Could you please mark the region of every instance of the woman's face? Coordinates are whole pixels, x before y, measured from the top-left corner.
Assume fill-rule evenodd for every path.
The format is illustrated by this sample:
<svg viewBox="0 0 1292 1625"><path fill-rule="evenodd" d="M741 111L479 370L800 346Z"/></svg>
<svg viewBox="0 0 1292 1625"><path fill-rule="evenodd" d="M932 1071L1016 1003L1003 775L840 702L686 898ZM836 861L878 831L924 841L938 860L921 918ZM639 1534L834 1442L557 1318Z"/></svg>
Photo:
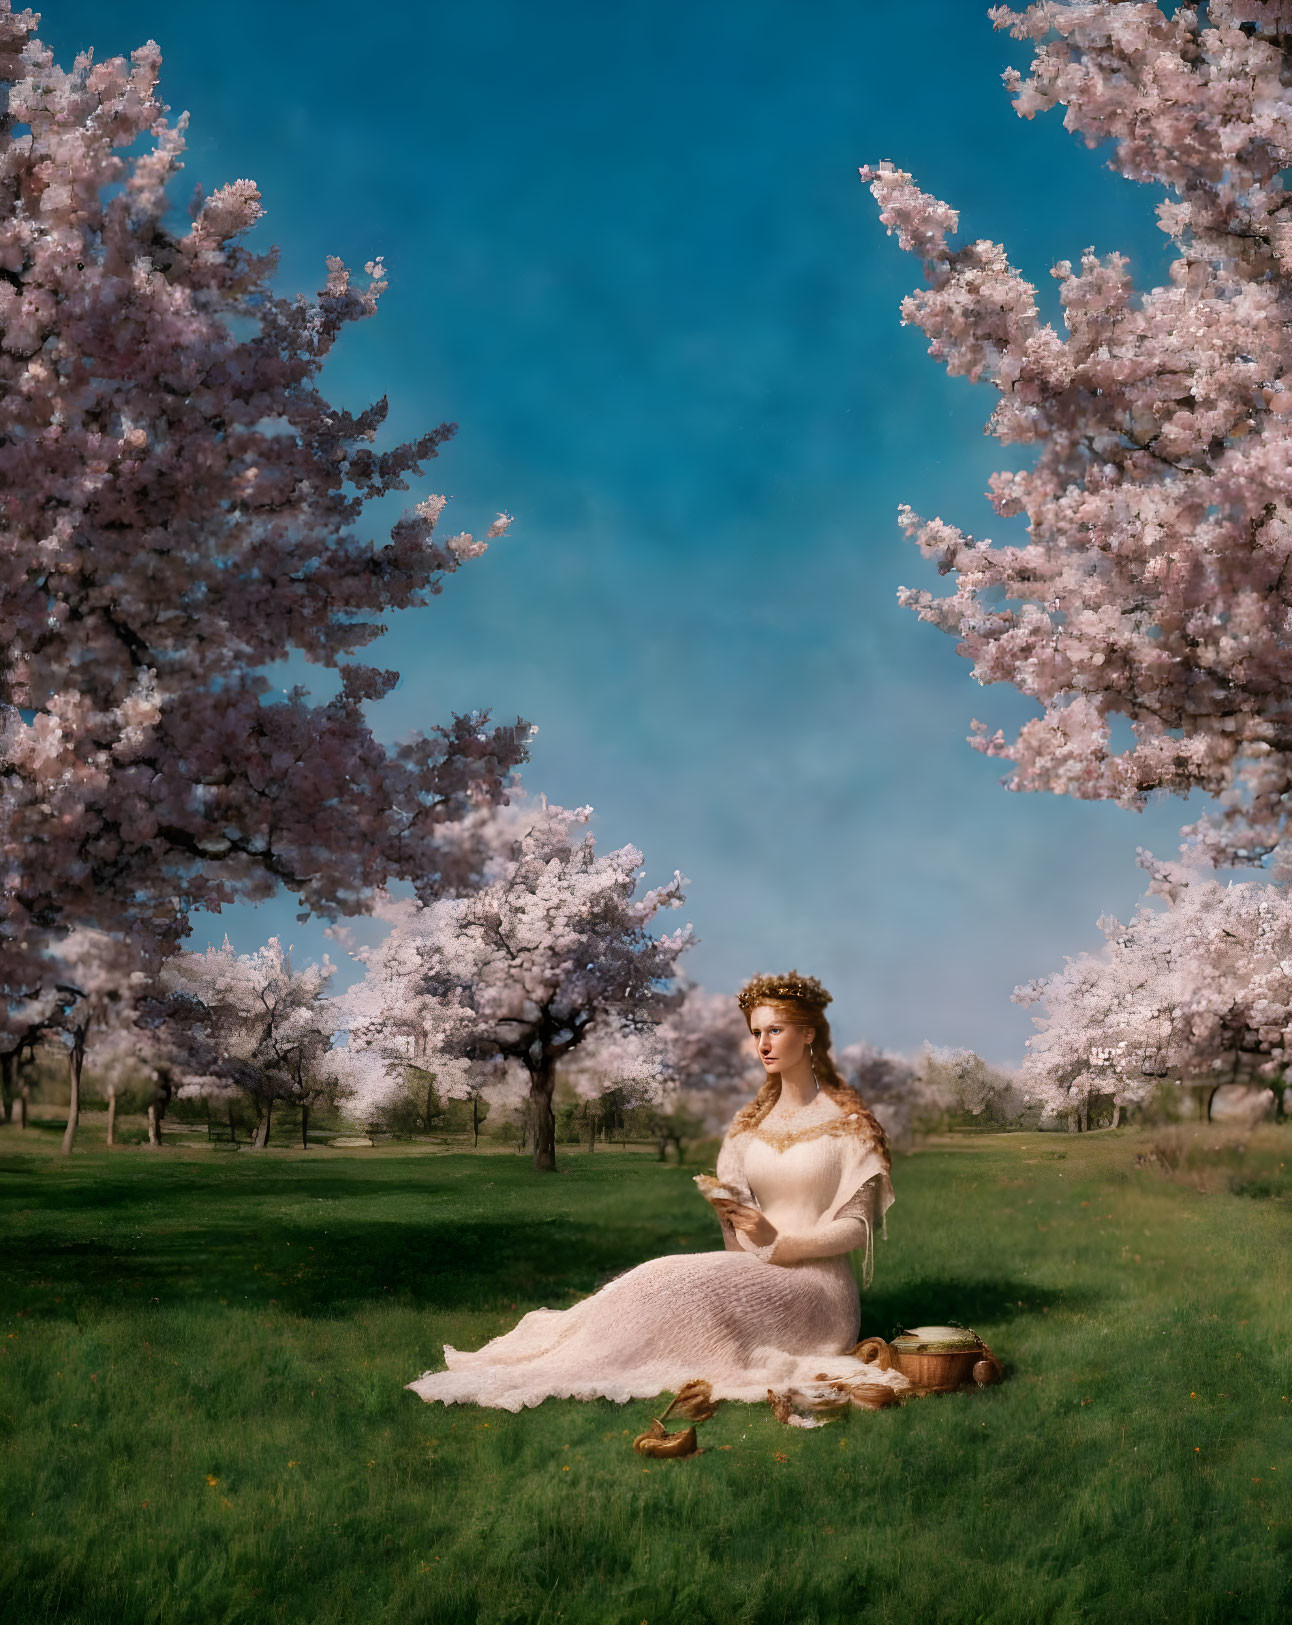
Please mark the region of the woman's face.
<svg viewBox="0 0 1292 1625"><path fill-rule="evenodd" d="M758 1006L751 1011L750 1022L751 1037L767 1073L780 1073L793 1066L803 1058L813 1037L813 1028L788 1022L770 1006Z"/></svg>

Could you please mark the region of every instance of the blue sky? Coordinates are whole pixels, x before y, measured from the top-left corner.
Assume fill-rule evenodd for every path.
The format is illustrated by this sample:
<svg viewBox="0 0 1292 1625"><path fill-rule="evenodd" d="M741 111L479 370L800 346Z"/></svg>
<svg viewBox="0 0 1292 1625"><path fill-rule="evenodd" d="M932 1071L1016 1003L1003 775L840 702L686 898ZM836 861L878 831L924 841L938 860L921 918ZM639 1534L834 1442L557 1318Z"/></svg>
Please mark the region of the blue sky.
<svg viewBox="0 0 1292 1625"><path fill-rule="evenodd" d="M899 501L1000 541L1018 535L985 501L987 474L1016 456L982 434L996 392L946 375L897 312L920 269L884 232L856 167L889 158L961 212L962 233L1001 240L1058 323L1052 264L1092 246L1129 253L1137 282L1162 280L1168 258L1149 192L1117 177L1052 115L1019 120L998 77L1027 56L969 0L929 0L916 11L837 0L619 0L342 5L336 0L228 0L217 9L146 0L67 0L46 9L40 33L63 63L88 44L100 58L157 39L167 103L192 115L184 186L254 177L268 214L256 237L280 244L283 292L317 289L326 255L385 257L392 281L377 318L350 330L324 378L332 397L352 406L387 393L392 436L451 419L460 432L410 497L446 491L450 528L483 529L500 507L516 516L512 531L423 610L395 616L374 658L403 672L373 723L390 740L476 705L540 724L526 783L564 805L592 803L600 846L639 845L652 882L682 869L696 933L691 973L717 989L792 964L830 986L835 1035L913 1051L925 1037L1016 1064L1034 1012L1010 1003L1011 987L1101 943L1098 914L1130 915L1145 885L1135 846L1172 856L1194 804L1166 799L1141 813L1003 790L1000 767L964 742L972 716L1010 732L1035 708L1005 685L979 688L948 637L896 606L898 585L946 587L895 524ZM194 945L229 934L245 950L276 930L310 958L328 946L286 901L197 921Z"/></svg>

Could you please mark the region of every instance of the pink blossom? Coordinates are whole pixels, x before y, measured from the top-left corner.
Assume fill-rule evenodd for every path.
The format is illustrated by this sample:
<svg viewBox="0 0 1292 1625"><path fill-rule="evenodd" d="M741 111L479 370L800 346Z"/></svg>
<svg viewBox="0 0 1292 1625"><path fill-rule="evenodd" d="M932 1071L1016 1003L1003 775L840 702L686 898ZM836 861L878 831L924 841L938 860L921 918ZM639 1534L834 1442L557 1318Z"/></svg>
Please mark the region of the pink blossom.
<svg viewBox="0 0 1292 1625"><path fill-rule="evenodd" d="M1003 75L1022 118L1062 105L1065 125L1091 146L1111 141L1110 168L1164 193L1157 220L1177 251L1167 284L1135 291L1125 255L1093 251L1055 265L1067 337L1039 321L1034 289L991 241L949 245L959 217L890 162L862 169L887 227L923 262L926 286L902 301L902 321L919 327L948 371L992 384L998 398L986 428L1003 443L1035 446L1031 467L992 475L989 495L1001 517L1025 516L1028 541L1000 546L902 506L899 521L941 573L957 576L950 595L902 587L898 601L956 638L979 683L1011 682L1041 709L1012 739L974 720L971 745L1012 765L1005 785L1143 807L1152 790L1207 792L1219 806L1183 833L1214 864L1257 863L1287 840L1285 798L1292 789L1292 743L1284 697L1292 686L1292 414L1292 213L1280 173L1292 163L1292 97L1283 72L1292 29L1288 5L1214 0L1201 27L1196 9L1104 0L1050 0L1021 9L992 8L994 25L1034 44L1031 73ZM1109 724L1115 713L1129 718L1135 743L1115 751Z"/></svg>
<svg viewBox="0 0 1292 1625"><path fill-rule="evenodd" d="M693 940L690 926L654 937L648 929L658 913L684 904L682 875L636 896L642 875L642 854L631 845L598 857L592 835L575 833L591 818L590 806L572 810L519 798L507 807L477 814L461 826L462 839L473 844L485 883L469 894L430 901L380 899L374 912L392 924L384 943L360 953L368 974L337 1001L349 1038L357 1099L364 1110L397 1082L400 1067L410 1061L432 1064L447 1093L467 1094L482 1083L481 1067L522 1069L528 1078L537 1168L555 1166L552 1096L558 1068L588 1043L591 1063L582 1071L585 1090L609 1087L628 1073L643 1089L665 1081L668 1060L652 1033L681 996L672 985L678 959Z"/></svg>
<svg viewBox="0 0 1292 1625"><path fill-rule="evenodd" d="M449 423L382 451L374 442L388 411L385 398L355 414L328 403L317 376L343 328L374 313L388 280L378 258L358 281L333 257L317 298L289 300L273 291L277 252L256 253L241 240L264 212L255 183L243 178L193 201L186 233L168 225L167 187L183 167L185 118L170 123L157 91L161 55L151 41L127 59L81 56L65 71L35 37L36 17L0 0L0 63L12 121L0 129L0 847L5 885L0 924L0 989L15 999L41 978L41 949L74 925L120 931L159 954L174 950L192 912L290 889L306 911L359 913L373 888L404 878L425 898L473 879L443 833L476 806L501 802L530 737L527 723L499 728L472 712L387 750L373 735L363 707L388 691L397 675L356 661L392 610L426 605L452 573L507 527L501 514L483 538L436 535L444 498L424 498L374 542L361 524L367 503L407 487L455 431ZM275 697L258 670L294 651L341 672L341 692L327 705L310 704L303 689Z"/></svg>
<svg viewBox="0 0 1292 1625"><path fill-rule="evenodd" d="M1128 926L1109 915L1098 920L1107 942L1098 953L1067 957L1062 970L1014 989L1015 1003L1044 1005L1020 1073L1021 1088L1054 1112L1084 1118L1092 1094L1110 1095L1119 1106L1144 1102L1161 1086L1280 1082L1292 1059L1292 897L1284 886L1264 882L1224 883L1208 877L1199 865L1162 863L1141 848L1139 862L1154 878ZM1166 908L1154 908L1152 898L1166 899Z"/></svg>
<svg viewBox="0 0 1292 1625"><path fill-rule="evenodd" d="M169 1060L182 1094L221 1098L238 1093L250 1101L258 1114L253 1144L262 1149L268 1141L274 1105L280 1102L302 1109L307 1124L309 1108L336 1097L340 1077L330 1058L335 1029L334 1008L325 995L336 968L325 954L322 962L295 969L279 938L273 937L256 953L237 955L226 937L220 948L179 952L162 967L153 1015L159 1043L170 1044Z"/></svg>

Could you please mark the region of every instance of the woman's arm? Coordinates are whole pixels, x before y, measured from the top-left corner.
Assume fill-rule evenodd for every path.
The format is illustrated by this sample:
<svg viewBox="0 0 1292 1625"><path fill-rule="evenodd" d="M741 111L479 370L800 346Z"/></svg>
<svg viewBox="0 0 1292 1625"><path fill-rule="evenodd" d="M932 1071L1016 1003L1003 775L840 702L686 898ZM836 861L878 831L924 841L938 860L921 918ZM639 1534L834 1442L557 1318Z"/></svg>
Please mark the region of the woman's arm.
<svg viewBox="0 0 1292 1625"><path fill-rule="evenodd" d="M869 1259L877 1218L892 1199L886 1169L868 1160L862 1168L843 1182L846 1191L816 1224L791 1232L778 1232L763 1215L745 1210L747 1217L735 1212L730 1218L736 1229L738 1244L764 1261L780 1265L840 1255L864 1247ZM858 1184L854 1180L872 1167L876 1170Z"/></svg>
<svg viewBox="0 0 1292 1625"><path fill-rule="evenodd" d="M802 1232L777 1232L769 1226L772 1240L759 1246L751 1234L746 1244L747 1250L754 1251L767 1262L783 1265L803 1260L829 1257L851 1252L865 1243L867 1235L866 1222L859 1218L843 1218L824 1222Z"/></svg>
<svg viewBox="0 0 1292 1625"><path fill-rule="evenodd" d="M743 1251L731 1213L741 1207L755 1219L762 1219L745 1178L744 1165L744 1136L727 1134L720 1149L716 1166L717 1180L711 1180L704 1176L697 1176L696 1184L714 1209L720 1223L725 1251Z"/></svg>
<svg viewBox="0 0 1292 1625"><path fill-rule="evenodd" d="M758 1249L770 1245L777 1235L776 1229L757 1207L729 1197L715 1196L710 1198L722 1222L725 1236L729 1230L732 1234L734 1247L729 1245L728 1250Z"/></svg>

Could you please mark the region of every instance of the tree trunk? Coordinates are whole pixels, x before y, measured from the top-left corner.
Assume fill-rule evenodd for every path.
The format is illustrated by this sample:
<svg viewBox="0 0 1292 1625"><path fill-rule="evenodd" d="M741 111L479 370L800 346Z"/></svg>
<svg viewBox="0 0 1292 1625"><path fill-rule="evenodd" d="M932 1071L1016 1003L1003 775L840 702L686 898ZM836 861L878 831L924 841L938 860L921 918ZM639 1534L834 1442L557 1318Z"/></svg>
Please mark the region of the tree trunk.
<svg viewBox="0 0 1292 1625"><path fill-rule="evenodd" d="M1114 1102L1112 1127L1116 1128L1120 1126L1122 1106L1119 1102Z"/></svg>
<svg viewBox="0 0 1292 1625"><path fill-rule="evenodd" d="M24 1081L20 1087L18 1104L20 1115L20 1129L26 1130L28 1123L28 1109L30 1097L30 1085Z"/></svg>
<svg viewBox="0 0 1292 1625"><path fill-rule="evenodd" d="M173 1091L169 1070L163 1067L156 1070L154 1074L154 1092L148 1108L148 1142L151 1148L161 1148L162 1122Z"/></svg>
<svg viewBox="0 0 1292 1625"><path fill-rule="evenodd" d="M302 1104L301 1109L301 1145L303 1150L308 1150L308 1128L309 1108L307 1104Z"/></svg>
<svg viewBox="0 0 1292 1625"><path fill-rule="evenodd" d="M1214 1101L1220 1085L1215 1085L1206 1093L1205 1112L1205 1119L1209 1124L1212 1120L1212 1112Z"/></svg>
<svg viewBox="0 0 1292 1625"><path fill-rule="evenodd" d="M272 1107L272 1100L265 1102L263 1113L257 1122L252 1141L252 1149L263 1149L268 1145Z"/></svg>
<svg viewBox="0 0 1292 1625"><path fill-rule="evenodd" d="M107 1147L115 1147L115 1120L117 1104L117 1092L114 1084L108 1083L108 1101L106 1143Z"/></svg>
<svg viewBox="0 0 1292 1625"><path fill-rule="evenodd" d="M1088 1095L1081 1100L1078 1116L1078 1132L1086 1132L1089 1128L1089 1118L1090 1100Z"/></svg>
<svg viewBox="0 0 1292 1625"><path fill-rule="evenodd" d="M71 1155L79 1117L80 1089L83 1055L83 1050L79 1041L75 1041L69 1053L69 1073L70 1095L67 1122L60 1148L62 1155Z"/></svg>
<svg viewBox="0 0 1292 1625"><path fill-rule="evenodd" d="M14 1105L17 1092L17 1050L6 1052L0 1059L0 1089L3 1099L3 1114L5 1122L12 1122Z"/></svg>
<svg viewBox="0 0 1292 1625"><path fill-rule="evenodd" d="M473 1147L478 1147L479 1114L478 1116L479 1100L478 1095L472 1095L473 1119Z"/></svg>
<svg viewBox="0 0 1292 1625"><path fill-rule="evenodd" d="M556 1166L555 1145L555 1121L552 1102L555 1079L554 1067L550 1063L540 1065L539 1069L531 1074L531 1087L529 1097L529 1114L533 1140L533 1168L542 1171L554 1171Z"/></svg>

